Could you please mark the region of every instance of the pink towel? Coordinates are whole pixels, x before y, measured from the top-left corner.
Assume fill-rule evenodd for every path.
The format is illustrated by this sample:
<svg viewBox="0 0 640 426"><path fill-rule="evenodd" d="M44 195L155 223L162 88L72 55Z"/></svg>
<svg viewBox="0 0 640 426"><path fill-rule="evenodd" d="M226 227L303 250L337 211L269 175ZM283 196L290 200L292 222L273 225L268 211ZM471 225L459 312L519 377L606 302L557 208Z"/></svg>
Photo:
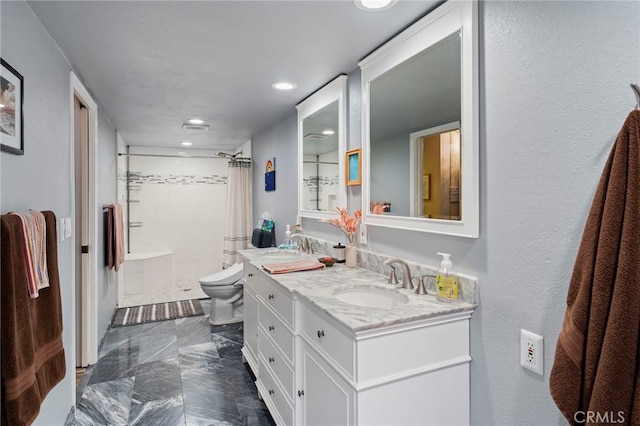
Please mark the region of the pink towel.
<svg viewBox="0 0 640 426"><path fill-rule="evenodd" d="M38 211L30 210L26 212L10 213L19 217L21 222L23 238L25 242L23 254L25 259L28 291L31 298L37 298L39 295L38 290L49 287L49 278L47 266L46 241L46 224L44 215Z"/></svg>
<svg viewBox="0 0 640 426"><path fill-rule="evenodd" d="M323 268L325 267L325 265L315 260L301 260L295 261L282 262L263 264L263 268L268 272L272 274L280 274L292 272L312 270Z"/></svg>

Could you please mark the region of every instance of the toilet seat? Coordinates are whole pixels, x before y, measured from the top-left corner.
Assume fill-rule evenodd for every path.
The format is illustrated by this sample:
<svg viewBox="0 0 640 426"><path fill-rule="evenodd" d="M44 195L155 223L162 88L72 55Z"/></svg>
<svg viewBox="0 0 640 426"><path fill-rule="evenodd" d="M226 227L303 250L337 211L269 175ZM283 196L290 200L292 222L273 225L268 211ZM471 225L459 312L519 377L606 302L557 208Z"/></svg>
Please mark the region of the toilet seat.
<svg viewBox="0 0 640 426"><path fill-rule="evenodd" d="M228 268L216 273L200 278L199 281L202 285L209 286L219 286L230 285L235 283L240 280L243 276L243 263L236 263Z"/></svg>

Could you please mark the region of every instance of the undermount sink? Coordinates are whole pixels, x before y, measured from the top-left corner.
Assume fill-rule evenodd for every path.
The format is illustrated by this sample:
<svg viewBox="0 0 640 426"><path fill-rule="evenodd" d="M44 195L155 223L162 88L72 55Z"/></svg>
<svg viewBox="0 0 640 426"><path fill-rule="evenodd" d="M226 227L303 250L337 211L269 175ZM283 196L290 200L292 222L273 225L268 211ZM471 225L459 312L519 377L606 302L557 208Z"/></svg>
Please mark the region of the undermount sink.
<svg viewBox="0 0 640 426"><path fill-rule="evenodd" d="M334 293L334 297L339 301L358 306L388 309L401 305L406 304L408 300L407 296L394 290L371 286L356 286L339 290Z"/></svg>

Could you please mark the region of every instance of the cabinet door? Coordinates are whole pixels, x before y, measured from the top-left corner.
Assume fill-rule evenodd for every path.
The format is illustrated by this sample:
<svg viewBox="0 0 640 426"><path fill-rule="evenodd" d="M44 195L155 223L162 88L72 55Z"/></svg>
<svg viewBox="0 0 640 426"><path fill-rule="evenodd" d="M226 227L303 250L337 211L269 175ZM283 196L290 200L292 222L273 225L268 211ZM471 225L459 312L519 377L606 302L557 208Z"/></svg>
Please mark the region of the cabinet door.
<svg viewBox="0 0 640 426"><path fill-rule="evenodd" d="M258 334L258 303L255 291L251 288L245 285L244 290L244 323L243 327L244 331L244 344L246 351L244 351L245 357L255 375L257 375Z"/></svg>
<svg viewBox="0 0 640 426"><path fill-rule="evenodd" d="M303 342L301 357L301 388L298 393L299 401L302 407L303 425L354 425L354 409L355 393L346 381L312 348Z"/></svg>

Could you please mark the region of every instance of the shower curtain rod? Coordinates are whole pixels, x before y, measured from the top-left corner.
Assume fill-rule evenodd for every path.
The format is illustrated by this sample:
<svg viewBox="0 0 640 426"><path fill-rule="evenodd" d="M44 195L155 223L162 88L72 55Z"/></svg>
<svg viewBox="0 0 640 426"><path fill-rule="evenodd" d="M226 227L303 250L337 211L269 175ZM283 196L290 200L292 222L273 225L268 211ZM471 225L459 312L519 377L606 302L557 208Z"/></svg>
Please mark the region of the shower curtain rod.
<svg viewBox="0 0 640 426"><path fill-rule="evenodd" d="M252 158L244 157L226 157L214 155L213 156L197 155L183 155L161 154L144 154L122 153L118 153L118 156L124 156L151 157L177 158L201 158L222 159L234 161L250 161Z"/></svg>

